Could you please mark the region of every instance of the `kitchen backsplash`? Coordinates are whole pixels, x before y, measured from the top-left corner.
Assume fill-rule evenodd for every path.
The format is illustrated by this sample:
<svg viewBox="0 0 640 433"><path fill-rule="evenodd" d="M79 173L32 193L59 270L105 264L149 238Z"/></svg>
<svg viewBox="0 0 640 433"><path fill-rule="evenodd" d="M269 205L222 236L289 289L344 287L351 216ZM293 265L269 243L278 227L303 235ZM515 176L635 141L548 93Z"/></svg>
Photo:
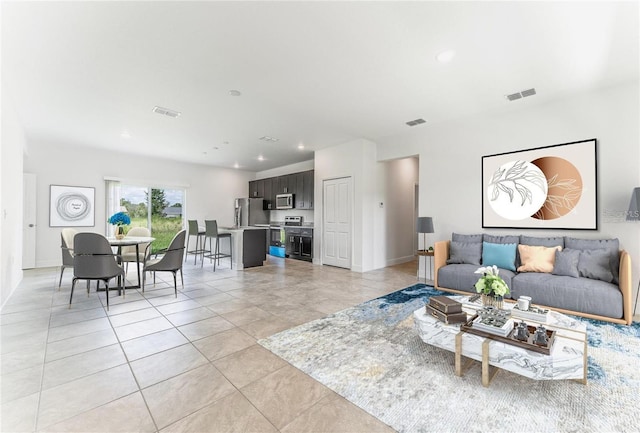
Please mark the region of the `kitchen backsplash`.
<svg viewBox="0 0 640 433"><path fill-rule="evenodd" d="M279 222L284 221L284 216L303 216L303 223L312 223L314 220L314 210L308 210L292 209L290 210L270 210L270 221L277 221Z"/></svg>

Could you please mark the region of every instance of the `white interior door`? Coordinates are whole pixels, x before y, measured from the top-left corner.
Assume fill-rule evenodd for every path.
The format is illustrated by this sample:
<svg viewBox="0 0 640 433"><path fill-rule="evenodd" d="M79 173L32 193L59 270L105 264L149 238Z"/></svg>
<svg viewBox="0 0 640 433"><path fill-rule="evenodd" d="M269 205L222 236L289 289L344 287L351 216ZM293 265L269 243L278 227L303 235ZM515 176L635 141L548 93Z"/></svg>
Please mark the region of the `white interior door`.
<svg viewBox="0 0 640 433"><path fill-rule="evenodd" d="M323 184L323 230L324 236L322 246L322 250L323 264L336 266L351 269L351 260L352 218L351 211L352 207L351 200L351 177L338 179L325 180Z"/></svg>
<svg viewBox="0 0 640 433"><path fill-rule="evenodd" d="M23 176L23 242L22 269L26 269L35 268L36 264L36 174L24 173Z"/></svg>

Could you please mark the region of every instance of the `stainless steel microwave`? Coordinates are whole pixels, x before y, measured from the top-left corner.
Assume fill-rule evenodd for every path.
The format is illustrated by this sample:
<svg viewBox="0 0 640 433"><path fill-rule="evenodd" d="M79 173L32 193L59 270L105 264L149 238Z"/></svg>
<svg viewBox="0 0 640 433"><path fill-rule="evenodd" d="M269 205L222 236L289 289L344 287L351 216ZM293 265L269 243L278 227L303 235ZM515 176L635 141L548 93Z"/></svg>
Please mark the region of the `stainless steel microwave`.
<svg viewBox="0 0 640 433"><path fill-rule="evenodd" d="M290 193L288 194L280 194L276 195L276 205L276 209L293 209L294 207L294 195Z"/></svg>

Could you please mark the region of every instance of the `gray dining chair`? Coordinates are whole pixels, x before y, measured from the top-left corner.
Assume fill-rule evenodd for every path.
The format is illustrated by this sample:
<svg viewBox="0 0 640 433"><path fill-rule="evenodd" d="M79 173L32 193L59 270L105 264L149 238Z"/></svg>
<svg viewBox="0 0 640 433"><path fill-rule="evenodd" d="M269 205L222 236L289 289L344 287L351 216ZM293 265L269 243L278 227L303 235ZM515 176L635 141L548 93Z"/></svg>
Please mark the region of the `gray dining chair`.
<svg viewBox="0 0 640 433"><path fill-rule="evenodd" d="M77 233L74 238L74 253L73 260L74 276L72 284L69 306L70 309L75 285L78 280L87 280L87 293L89 296L89 282L93 280L98 282L103 281L105 285L107 309L109 311L109 281L114 278L119 277L118 281L119 291L122 290L122 283L124 280L124 269L115 262L119 256L113 253L110 245L107 239L102 235L95 233L82 233Z"/></svg>
<svg viewBox="0 0 640 433"><path fill-rule="evenodd" d="M59 288L60 289L64 271L67 268L73 268L73 242L74 236L77 234L77 230L70 228L66 228L61 231L61 243L62 263L60 271Z"/></svg>
<svg viewBox="0 0 640 433"><path fill-rule="evenodd" d="M143 276L142 291L144 292L146 281L146 276L147 272L153 272L153 279L155 285L155 273L164 271L173 273L175 295L177 298L177 279L176 277L178 270L180 273L183 290L184 288L184 283L182 271L183 261L183 256L185 248L186 230L183 229L176 234L162 256L163 257L146 260L144 265L143 272Z"/></svg>
<svg viewBox="0 0 640 433"><path fill-rule="evenodd" d="M213 262L213 270L215 273L216 267L216 261L219 265L220 258L224 258L229 257L231 270L232 268L232 246L231 233L218 233L217 220L205 220L205 231L201 267L203 266L204 258L207 257ZM220 254L220 239L229 239L229 254ZM206 249L207 241L209 239L209 250ZM213 241L215 238L215 249L213 246Z"/></svg>

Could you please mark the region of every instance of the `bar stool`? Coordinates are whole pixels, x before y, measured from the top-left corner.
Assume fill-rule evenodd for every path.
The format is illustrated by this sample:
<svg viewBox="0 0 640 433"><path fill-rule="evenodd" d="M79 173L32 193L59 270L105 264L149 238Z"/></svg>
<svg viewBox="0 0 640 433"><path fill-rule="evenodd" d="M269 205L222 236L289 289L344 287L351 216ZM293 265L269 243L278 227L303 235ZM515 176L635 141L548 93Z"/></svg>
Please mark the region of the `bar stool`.
<svg viewBox="0 0 640 433"><path fill-rule="evenodd" d="M216 261L219 265L220 258L229 257L231 270L232 268L232 242L231 233L218 233L217 220L205 220L205 230L202 262L201 267L204 261L204 256L212 259L214 266L214 273L216 269ZM220 254L220 240L225 238L229 239L229 254ZM208 238L209 240L209 250L206 250L206 244ZM214 238L216 240L215 251L212 244ZM208 251L208 255L204 253Z"/></svg>
<svg viewBox="0 0 640 433"><path fill-rule="evenodd" d="M188 233L185 260L186 263L188 253L189 254L194 254L194 266L197 260L197 256L205 252L204 248L203 239L205 232L199 228L197 220L188 220ZM189 242L192 236L196 236L196 246L194 250L189 250Z"/></svg>

